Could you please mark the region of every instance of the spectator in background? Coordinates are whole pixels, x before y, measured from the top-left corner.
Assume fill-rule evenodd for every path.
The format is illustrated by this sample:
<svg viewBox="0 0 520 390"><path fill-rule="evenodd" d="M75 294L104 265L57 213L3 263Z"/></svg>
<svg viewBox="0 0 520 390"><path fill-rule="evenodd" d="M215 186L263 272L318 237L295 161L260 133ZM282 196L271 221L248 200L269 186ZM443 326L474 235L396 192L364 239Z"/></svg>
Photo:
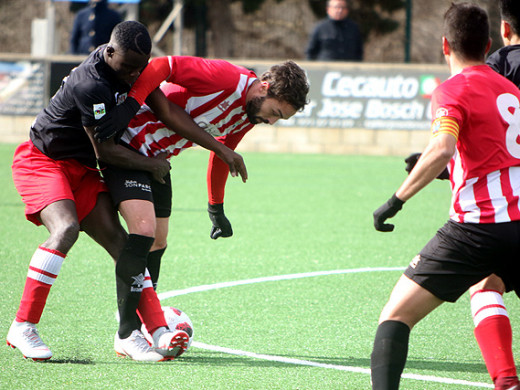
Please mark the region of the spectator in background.
<svg viewBox="0 0 520 390"><path fill-rule="evenodd" d="M100 45L104 44L109 42L111 33L116 24L121 22L121 15L116 11L108 7L108 0L90 0L88 5L77 13L72 29L70 43L70 50L71 54L88 54Z"/></svg>
<svg viewBox="0 0 520 390"><path fill-rule="evenodd" d="M308 45L306 49L306 58L310 60L337 61L362 61L363 57L363 44L361 34L358 25L348 17L349 12L347 0L327 0L327 18L319 22L311 34Z"/></svg>

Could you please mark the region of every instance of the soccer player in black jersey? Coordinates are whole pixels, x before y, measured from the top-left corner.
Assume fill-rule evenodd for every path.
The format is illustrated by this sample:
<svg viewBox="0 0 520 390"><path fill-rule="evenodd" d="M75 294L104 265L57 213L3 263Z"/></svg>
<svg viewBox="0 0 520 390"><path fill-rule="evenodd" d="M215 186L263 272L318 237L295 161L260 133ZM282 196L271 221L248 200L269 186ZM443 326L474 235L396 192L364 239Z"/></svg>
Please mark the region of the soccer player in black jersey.
<svg viewBox="0 0 520 390"><path fill-rule="evenodd" d="M152 158L139 155L117 144L117 134L102 144L94 139L96 126L125 99L130 88L147 64L151 50L151 40L146 28L136 21L122 22L114 28L109 43L94 50L83 63L71 71L47 107L40 112L31 128L29 141L22 143L16 150L13 163L13 178L17 189L26 205L25 213L28 220L38 225L44 225L50 233L48 239L39 246L32 257L20 305L7 336L7 344L20 350L25 357L43 361L52 357L52 353L39 336L35 325L39 322L51 287L59 272L66 255L77 239L80 231L84 231L107 250L116 262L116 282L120 326L115 338L114 346L118 354L128 356L135 360L160 361L181 355L187 345L187 334L170 332L163 317L154 314L162 309L154 291L152 297L141 294L143 286L147 282L146 256L153 241L152 237L128 235L120 224L106 187L97 168L97 160L118 166L147 171L160 182L171 167L163 156ZM241 156L222 145L200 129L180 107L173 107L158 89L150 94L150 103L160 116L167 109L178 113L179 129L200 145L214 151L229 165L231 170L243 176L247 175ZM153 347L149 347L140 330L136 308L154 339ZM145 321L147 317L163 319L150 324Z"/></svg>

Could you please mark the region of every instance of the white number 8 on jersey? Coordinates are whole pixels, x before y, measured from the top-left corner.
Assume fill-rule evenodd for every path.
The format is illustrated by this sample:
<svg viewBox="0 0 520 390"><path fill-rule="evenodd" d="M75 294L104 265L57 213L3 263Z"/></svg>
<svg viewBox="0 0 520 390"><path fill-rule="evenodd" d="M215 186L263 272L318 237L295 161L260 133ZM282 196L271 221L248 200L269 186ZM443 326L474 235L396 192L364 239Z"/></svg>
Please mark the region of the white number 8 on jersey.
<svg viewBox="0 0 520 390"><path fill-rule="evenodd" d="M506 146L510 154L514 157L520 159L520 103L518 99L515 95L507 93L498 96L496 103L499 111L502 117L509 125L509 126L506 132Z"/></svg>

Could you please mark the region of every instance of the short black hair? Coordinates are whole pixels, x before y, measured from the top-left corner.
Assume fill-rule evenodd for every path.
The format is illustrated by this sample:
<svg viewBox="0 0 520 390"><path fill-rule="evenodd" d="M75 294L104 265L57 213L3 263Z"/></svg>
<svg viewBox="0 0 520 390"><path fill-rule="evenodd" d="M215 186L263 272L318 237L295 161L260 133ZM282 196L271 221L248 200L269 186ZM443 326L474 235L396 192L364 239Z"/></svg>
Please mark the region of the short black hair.
<svg viewBox="0 0 520 390"><path fill-rule="evenodd" d="M500 11L501 15L501 19L507 22L511 26L512 32L516 35L520 35L520 2L517 0L500 0L499 3Z"/></svg>
<svg viewBox="0 0 520 390"><path fill-rule="evenodd" d="M261 75L260 80L269 83L269 87L267 92L267 96L288 103L300 112L308 102L307 95L309 91L309 84L304 70L292 61L288 60L278 65L275 65Z"/></svg>
<svg viewBox="0 0 520 390"><path fill-rule="evenodd" d="M489 39L489 23L488 16L485 10L474 4L467 2L452 4L446 12L444 18L444 35L450 45L451 49L464 60L484 60Z"/></svg>
<svg viewBox="0 0 520 390"><path fill-rule="evenodd" d="M125 21L116 25L112 31L111 40L118 45L121 50L125 52L129 50L145 55L150 55L152 44L148 30L144 25L136 21Z"/></svg>

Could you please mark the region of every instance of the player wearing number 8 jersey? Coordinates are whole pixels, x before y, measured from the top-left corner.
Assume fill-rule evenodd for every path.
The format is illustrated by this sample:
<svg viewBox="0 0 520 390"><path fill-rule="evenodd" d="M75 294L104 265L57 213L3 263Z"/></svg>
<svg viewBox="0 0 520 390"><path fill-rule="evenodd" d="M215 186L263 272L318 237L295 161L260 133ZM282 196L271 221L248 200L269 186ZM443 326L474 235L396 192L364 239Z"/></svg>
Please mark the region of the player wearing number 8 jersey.
<svg viewBox="0 0 520 390"><path fill-rule="evenodd" d="M500 276L508 275L511 288L520 289L520 263L517 258L520 248L520 157L517 137L520 133L520 93L515 85L486 66L483 61L490 46L488 17L483 9L469 3L451 4L445 15L442 48L452 76L434 91L432 98L432 136L428 145L410 174L393 196L374 213L374 225L378 231L393 231L394 225L384 223L400 211L404 203L437 177L449 163L452 192L452 202L449 220L412 261L399 280L381 314L374 342L371 363L373 389L397 389L407 356L409 334L414 325L445 301L454 302L474 284L494 273ZM518 381L507 384L495 382L496 389L516 389Z"/></svg>
<svg viewBox="0 0 520 390"><path fill-rule="evenodd" d="M511 83L505 83L503 78L486 65L479 65L463 69L461 73L449 79L438 88L432 98L432 107L435 117L432 127L433 136L443 133L458 138L456 153L449 163L453 196L450 218L456 222L475 223L496 223L520 220L520 212L517 201L520 189L520 147L516 139L520 134L520 126L518 88ZM479 85L480 93L471 93L475 85Z"/></svg>

